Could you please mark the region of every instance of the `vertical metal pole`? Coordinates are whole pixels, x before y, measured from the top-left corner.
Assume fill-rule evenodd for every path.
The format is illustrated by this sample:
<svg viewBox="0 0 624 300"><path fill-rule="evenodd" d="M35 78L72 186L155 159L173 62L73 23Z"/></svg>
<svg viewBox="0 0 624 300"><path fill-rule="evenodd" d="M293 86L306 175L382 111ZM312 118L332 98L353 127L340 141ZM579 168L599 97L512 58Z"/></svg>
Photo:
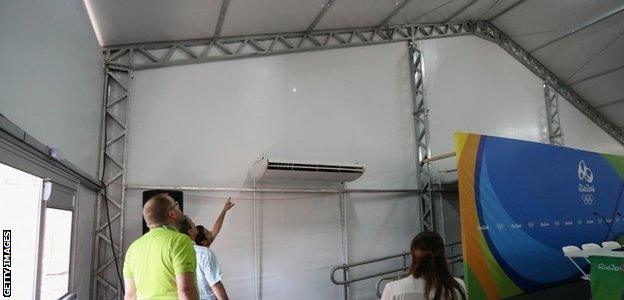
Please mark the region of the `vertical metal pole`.
<svg viewBox="0 0 624 300"><path fill-rule="evenodd" d="M92 286L92 299L110 299L109 291L117 299L123 299L122 284L118 277L121 270L123 251L124 216L127 154L127 110L132 74L131 69L107 64L103 67L105 71L104 94L104 101L102 107L102 124L100 142L100 157L98 175L98 179L104 183L107 191L107 197L102 193L98 194L96 212L96 221L94 233L94 256ZM114 226L119 232L118 236L109 235L108 226ZM110 211L110 221L106 217L107 209L117 209Z"/></svg>
<svg viewBox="0 0 624 300"><path fill-rule="evenodd" d="M564 145L563 135L560 120L558 100L558 93L548 84L544 82L543 87L546 109L547 119L547 123L548 135L550 144L557 145Z"/></svg>
<svg viewBox="0 0 624 300"><path fill-rule="evenodd" d="M43 200L42 196L38 203L39 214L36 218L37 225L39 230L38 234L39 238L36 243L37 253L37 258L35 267L35 271L36 277L34 283L34 292L33 299L37 300L41 300L41 286L43 269L42 267L46 235L45 237L46 222L45 224L46 215L47 201ZM41 186L41 190L43 190L43 186ZM43 193L39 194L43 196Z"/></svg>
<svg viewBox="0 0 624 300"><path fill-rule="evenodd" d="M100 208L102 204L102 198L99 192L96 196L96 204L94 214L95 219L93 229L93 233L92 264L91 284L90 289L91 299L96 299L97 291L96 284L97 286L96 271L98 269L99 251L99 239L97 235L99 225L101 222ZM104 157L106 134L106 109L109 90L109 82L108 69L105 64L103 69L104 73L104 77L103 96L101 110L101 121L100 130L98 174L98 180L102 180L103 176L103 166L105 157Z"/></svg>
<svg viewBox="0 0 624 300"><path fill-rule="evenodd" d="M418 185L421 190L420 201L420 209L421 229L426 230L435 230L432 194L432 180L430 172L430 163L424 160L431 156L429 145L428 114L428 109L425 102L424 79L424 70L422 53L417 47L415 41L410 41L408 45L409 57L410 82L411 84L413 105L414 109L413 114L415 124L416 160L417 164L416 166Z"/></svg>
<svg viewBox="0 0 624 300"><path fill-rule="evenodd" d="M344 194L345 187L344 183L340 183L340 188L342 192L339 193L339 198L341 229L341 245L343 265L346 266L349 264L348 241L348 219L346 197L345 192ZM343 295L345 300L349 300L349 284L343 284ZM343 270L343 278L346 282L349 278L349 271L347 266Z"/></svg>
<svg viewBox="0 0 624 300"><path fill-rule="evenodd" d="M442 188L441 175L443 171L439 171L434 179L432 179L432 184L435 189L432 192L432 194L435 194L436 202L432 204L437 204L439 208L439 213L434 214L437 219L438 223L436 226L438 232L443 239L445 243L448 242L446 238L445 210L445 202L444 197L442 193Z"/></svg>
<svg viewBox="0 0 624 300"><path fill-rule="evenodd" d="M123 257L125 225L124 219L125 211L125 205L127 170L128 144L128 127L129 121L128 105L131 89L131 83L133 80L133 70L129 70L127 74L127 81L126 100L123 102L126 102L125 113L125 117L122 158L122 171L120 191L120 197L119 202L120 206L119 211L119 251L117 256L119 271L119 276L122 276L123 272ZM124 300L124 295L123 290L120 285L119 300Z"/></svg>
<svg viewBox="0 0 624 300"><path fill-rule="evenodd" d="M407 265L407 255L404 255L403 258L403 265L406 269Z"/></svg>
<svg viewBox="0 0 624 300"><path fill-rule="evenodd" d="M257 187L255 177L253 180L254 193L253 191L253 231L254 253L254 299L258 300L261 299L261 286L260 279L261 275L260 262L260 247L259 242L258 206L258 201L256 191Z"/></svg>
<svg viewBox="0 0 624 300"><path fill-rule="evenodd" d="M349 298L349 284L347 283L346 282L343 286L343 290L344 300L348 300ZM343 277L344 281L347 281L349 276L348 275L348 266L347 268L345 263L345 267L343 270Z"/></svg>

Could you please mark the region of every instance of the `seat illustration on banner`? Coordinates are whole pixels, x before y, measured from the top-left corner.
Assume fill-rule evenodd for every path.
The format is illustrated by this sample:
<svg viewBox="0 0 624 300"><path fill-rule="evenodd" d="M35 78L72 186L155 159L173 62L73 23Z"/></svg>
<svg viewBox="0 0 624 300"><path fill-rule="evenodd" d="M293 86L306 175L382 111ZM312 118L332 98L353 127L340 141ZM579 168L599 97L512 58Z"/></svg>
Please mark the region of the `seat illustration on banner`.
<svg viewBox="0 0 624 300"><path fill-rule="evenodd" d="M624 232L624 205L620 205L624 176L624 157L532 142L465 133L457 133L455 137L458 168L461 225L466 284L470 299L497 299L549 287L580 278L582 272L564 256L561 249L566 246L611 241ZM588 271L588 264L584 262L580 266Z"/></svg>

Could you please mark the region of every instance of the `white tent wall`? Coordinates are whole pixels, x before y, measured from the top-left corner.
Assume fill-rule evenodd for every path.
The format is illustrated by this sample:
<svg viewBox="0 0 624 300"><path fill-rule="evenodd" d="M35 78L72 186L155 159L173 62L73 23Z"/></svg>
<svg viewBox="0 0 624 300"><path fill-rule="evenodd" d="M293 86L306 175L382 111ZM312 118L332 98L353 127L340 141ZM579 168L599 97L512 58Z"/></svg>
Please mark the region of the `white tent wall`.
<svg viewBox="0 0 624 300"><path fill-rule="evenodd" d="M497 45L473 36L459 37L420 41L419 46L423 53L425 68L425 96L430 113L429 118L431 140L430 145L432 156L455 151L453 134L459 131L477 133L545 143L548 142L547 124L542 81ZM616 154L624 154L624 147L616 141L562 97L559 95L559 110L565 145L569 147ZM434 201L438 229L444 232L446 243L460 242L458 200L456 195L444 194L445 201ZM457 179L457 172L443 172L456 169L456 158L449 158L432 163L434 181L451 182Z"/></svg>
<svg viewBox="0 0 624 300"><path fill-rule="evenodd" d="M348 188L414 188L414 130L406 44L393 44L312 52L148 70L135 72L129 112L128 185L252 186L248 173L252 163L261 156L296 160L362 162L368 167L363 178L348 184ZM236 203L214 248L224 270L224 282L233 296L247 299L254 295L256 266L259 270L261 295L273 299L285 299L294 294L312 298L338 298L342 291L328 281L329 268L342 262L339 195L256 194L256 222L252 193L235 193ZM469 36L418 41L424 56L425 90L430 116L431 154L453 152L453 133L458 130L547 143L546 120L542 81L495 44ZM347 194L347 255L350 262L398 253L407 249L410 239L419 229L417 197L409 194ZM561 120L567 146L621 154L624 148L568 103L560 97ZM186 212L200 223L211 224L229 193L186 191ZM445 231L446 243L459 241L457 198L449 196L445 202L436 201L436 213L441 214L440 229ZM141 190L132 189L127 196L125 218L125 248L140 235ZM373 280L351 285L351 295L358 299L373 299ZM391 261L353 270L351 276L398 266L401 261ZM453 158L433 163L434 171L455 169ZM453 173L447 173L441 180L453 180ZM277 187L294 187L287 183ZM254 243L254 231L259 240Z"/></svg>
<svg viewBox="0 0 624 300"><path fill-rule="evenodd" d="M564 135L564 140L565 146L575 148L611 154L624 155L624 146L619 143L567 101L563 97L559 96L559 110L560 114L562 131Z"/></svg>
<svg viewBox="0 0 624 300"><path fill-rule="evenodd" d="M7 72L0 72L0 113L41 142L51 147L59 149L65 158L93 177L97 177L103 80L104 80L101 51L82 0L46 1L25 0L27 1L0 1L0 63Z"/></svg>
<svg viewBox="0 0 624 300"><path fill-rule="evenodd" d="M346 188L389 189L415 189L414 121L411 116L412 104L406 43L302 53L142 71L135 72L129 112L128 184L218 186L250 186L249 169L262 154L272 158L327 162L361 162L368 168L362 178L346 184ZM342 263L339 195L257 193L257 223L262 295L266 299L287 299L297 294L310 299L332 299L341 297L341 289L328 281L331 268ZM409 240L418 230L416 194L351 194L347 202L349 261L403 252L407 248ZM224 270L224 281L234 298L250 299L254 292L253 201L238 199L214 248ZM186 196L185 211L200 223L211 225L224 201ZM126 246L140 234L140 194L132 190L126 201ZM358 298L373 297L373 284L366 283L353 288L363 286ZM253 199L251 193L242 193L234 198ZM270 185L285 188L296 187L287 183ZM215 197L216 193L201 193L202 197ZM337 188L334 183L324 188ZM387 268L382 262L378 267Z"/></svg>
<svg viewBox="0 0 624 300"><path fill-rule="evenodd" d="M499 47L494 44L475 37L459 37L444 39L423 41L419 43L424 55L425 69L425 93L430 112L431 153L435 155L454 151L453 134L458 131L479 133L545 143L548 142L546 118L542 81ZM616 141L562 97L559 95L559 111L565 145L569 147L616 154L624 154L624 147ZM434 201L438 229L443 232L447 243L460 242L458 196L448 192L444 197L445 201ZM455 158L450 158L433 163L433 177L442 182L456 181L456 172L443 172L455 169ZM461 268L455 268L456 272L462 272Z"/></svg>
<svg viewBox="0 0 624 300"><path fill-rule="evenodd" d="M548 139L545 103L543 92L543 81L495 44L473 36L468 36L422 41L418 43L423 53L425 68L425 87L426 99L430 112L429 119L431 142L430 146L432 155L454 152L454 133L459 131L476 133L546 143ZM565 145L570 147L617 154L624 154L624 147L603 131L595 124L563 98L559 95L559 102ZM433 163L434 171L455 169L455 159L446 159ZM442 181L456 179L456 173L442 174Z"/></svg>
<svg viewBox="0 0 624 300"><path fill-rule="evenodd" d="M541 142L547 142L545 103L541 86L542 81L497 45L475 37L461 37L422 41L420 45L423 52L425 67L425 87L426 99L430 113L429 118L432 155L454 152L454 133L460 131ZM434 170L451 170L457 167L454 157L432 163ZM443 180L456 179L456 173L441 174Z"/></svg>
<svg viewBox="0 0 624 300"><path fill-rule="evenodd" d="M16 1L0 1L0 64L3 70L0 74L0 113L41 142L60 150L66 159L91 176L97 176L100 119L101 119L102 88L104 78L102 68L101 51L82 0L48 1L20 0ZM76 261L72 263L75 271L75 283L78 299L89 299L91 275L93 229L95 201L95 193L88 188L80 186L77 194L75 240Z"/></svg>

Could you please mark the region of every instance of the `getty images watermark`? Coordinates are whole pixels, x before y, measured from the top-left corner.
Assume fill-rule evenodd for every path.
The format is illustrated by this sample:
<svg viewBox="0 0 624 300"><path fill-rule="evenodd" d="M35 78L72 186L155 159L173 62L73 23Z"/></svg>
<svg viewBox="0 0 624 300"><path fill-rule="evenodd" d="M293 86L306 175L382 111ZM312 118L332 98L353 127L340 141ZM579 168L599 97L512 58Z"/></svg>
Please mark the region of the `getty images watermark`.
<svg viewBox="0 0 624 300"><path fill-rule="evenodd" d="M11 297L11 230L3 230L2 239L2 293L3 297Z"/></svg>

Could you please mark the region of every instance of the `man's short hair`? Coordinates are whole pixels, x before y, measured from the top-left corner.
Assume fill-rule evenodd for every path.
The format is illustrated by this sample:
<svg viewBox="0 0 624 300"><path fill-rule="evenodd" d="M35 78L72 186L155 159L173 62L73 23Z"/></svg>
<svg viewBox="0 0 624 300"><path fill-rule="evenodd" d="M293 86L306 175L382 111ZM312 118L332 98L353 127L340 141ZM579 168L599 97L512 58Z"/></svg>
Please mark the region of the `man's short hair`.
<svg viewBox="0 0 624 300"><path fill-rule="evenodd" d="M188 235L189 235L189 231L193 225L191 224L191 220L188 216L184 215L182 219L181 217L181 220L177 221L175 225L178 231L183 234Z"/></svg>
<svg viewBox="0 0 624 300"><path fill-rule="evenodd" d="M145 204L143 208L143 216L148 227L150 228L161 225L166 223L167 219L167 215L175 201L166 193L162 193L154 196L149 199Z"/></svg>

